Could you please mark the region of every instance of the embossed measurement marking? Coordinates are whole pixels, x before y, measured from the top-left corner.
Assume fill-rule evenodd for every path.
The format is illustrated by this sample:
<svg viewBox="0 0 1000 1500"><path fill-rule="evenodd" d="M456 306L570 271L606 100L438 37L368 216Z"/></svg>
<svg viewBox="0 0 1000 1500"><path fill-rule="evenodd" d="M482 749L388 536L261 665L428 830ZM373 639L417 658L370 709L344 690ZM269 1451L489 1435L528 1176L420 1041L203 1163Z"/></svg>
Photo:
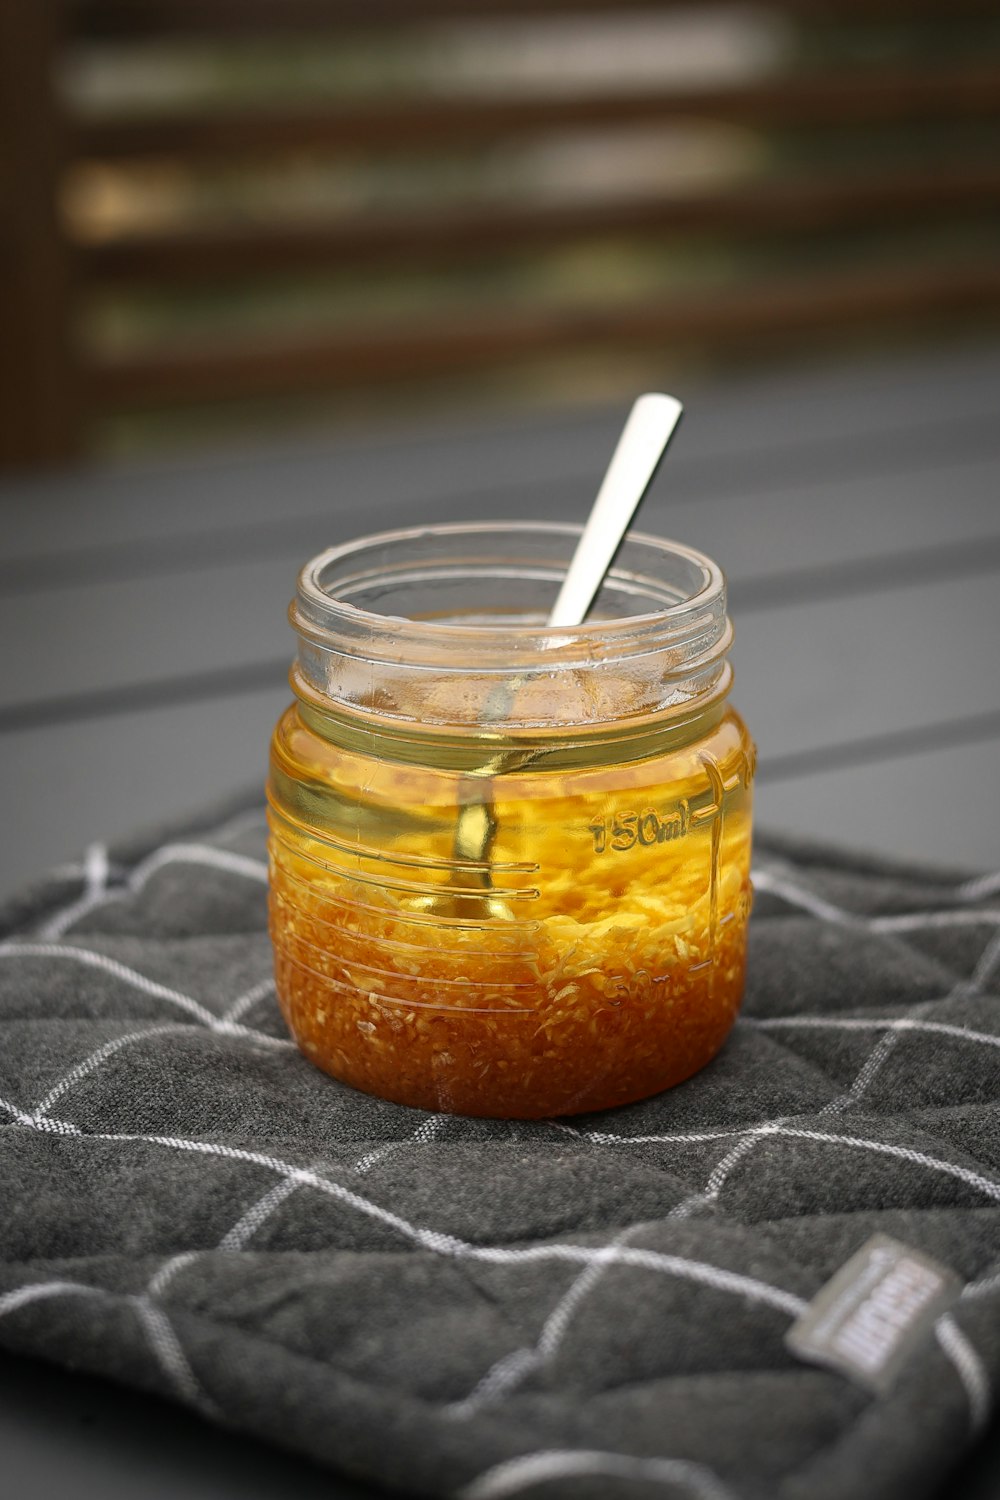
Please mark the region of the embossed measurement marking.
<svg viewBox="0 0 1000 1500"><path fill-rule="evenodd" d="M693 807L687 798L680 798L673 807L665 811L649 806L635 812L622 811L598 819L586 826L593 840L593 853L600 855L610 851L623 852L638 846L653 847L685 837L691 830L721 817L725 795L751 783L755 771L756 753L752 745L739 756L734 771L725 779L715 758L705 753L701 758L708 778L708 799Z"/></svg>
<svg viewBox="0 0 1000 1500"><path fill-rule="evenodd" d="M627 850L637 845L650 846L681 838L688 832L691 822L690 808L686 800L682 800L672 812L662 813L651 807L636 813L618 813L609 818L602 818L588 826L594 840L594 853L601 854L608 850L621 851Z"/></svg>

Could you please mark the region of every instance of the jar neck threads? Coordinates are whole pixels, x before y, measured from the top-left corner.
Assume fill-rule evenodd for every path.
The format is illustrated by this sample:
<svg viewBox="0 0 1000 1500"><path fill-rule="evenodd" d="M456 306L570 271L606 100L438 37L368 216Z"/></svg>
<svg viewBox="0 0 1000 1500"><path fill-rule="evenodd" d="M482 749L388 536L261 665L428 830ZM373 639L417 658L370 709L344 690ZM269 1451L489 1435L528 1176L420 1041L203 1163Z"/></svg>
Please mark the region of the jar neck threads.
<svg viewBox="0 0 1000 1500"><path fill-rule="evenodd" d="M320 555L303 568L289 617L299 640L292 684L304 712L326 738L362 732L426 745L429 738L475 740L468 750L481 760L483 740L515 740L523 747L554 752L557 737L565 755L598 741L672 735L720 708L732 678L726 658L732 641L723 574L710 559L682 545L636 534L628 537L585 625L552 629L545 622L581 528L541 523L432 526L366 538ZM485 704L504 702L501 719L484 711Z"/></svg>

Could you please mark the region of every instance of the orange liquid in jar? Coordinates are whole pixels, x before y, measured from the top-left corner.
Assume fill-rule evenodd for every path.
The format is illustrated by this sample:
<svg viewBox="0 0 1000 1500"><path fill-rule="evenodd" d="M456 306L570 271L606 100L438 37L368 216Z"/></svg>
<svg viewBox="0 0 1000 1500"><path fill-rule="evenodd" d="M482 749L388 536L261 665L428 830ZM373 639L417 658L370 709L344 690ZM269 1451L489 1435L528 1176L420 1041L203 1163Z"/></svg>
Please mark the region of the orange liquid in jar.
<svg viewBox="0 0 1000 1500"><path fill-rule="evenodd" d="M716 1055L735 1019L743 993L748 914L753 746L739 716L727 708L629 746L627 738L577 758L545 748L520 768L482 780L450 765L435 740L412 735L403 754L376 733L338 737L335 721L314 722L295 704L279 722L273 739L270 785L271 926L279 1001L294 1037L314 1064L357 1088L406 1105L473 1115L529 1118L597 1110L645 1097L686 1079ZM454 838L460 808L469 801L488 803L497 824L488 873L470 866L455 874Z"/></svg>

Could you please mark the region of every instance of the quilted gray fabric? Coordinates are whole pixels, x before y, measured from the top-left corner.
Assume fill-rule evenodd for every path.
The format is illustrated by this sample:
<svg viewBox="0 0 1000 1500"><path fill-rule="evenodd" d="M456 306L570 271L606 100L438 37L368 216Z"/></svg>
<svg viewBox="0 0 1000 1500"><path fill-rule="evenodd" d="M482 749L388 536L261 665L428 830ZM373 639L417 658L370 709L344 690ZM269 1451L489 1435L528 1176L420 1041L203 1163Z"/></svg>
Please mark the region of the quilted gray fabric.
<svg viewBox="0 0 1000 1500"><path fill-rule="evenodd" d="M359 1095L316 1072L285 1039L269 976L262 810L248 803L109 855L99 848L7 906L0 919L0 1194L0 1343L144 1387L353 1473L421 1495L574 1497L822 1500L931 1494L986 1418L1000 1367L1000 877L969 880L759 839L748 995L744 1015L720 1058L687 1085L636 1106L560 1124L487 1122L420 1114ZM890 1395L875 1399L838 1374L797 1362L782 1340L802 1304L877 1230L944 1260L964 1281L964 1295L921 1345Z"/></svg>

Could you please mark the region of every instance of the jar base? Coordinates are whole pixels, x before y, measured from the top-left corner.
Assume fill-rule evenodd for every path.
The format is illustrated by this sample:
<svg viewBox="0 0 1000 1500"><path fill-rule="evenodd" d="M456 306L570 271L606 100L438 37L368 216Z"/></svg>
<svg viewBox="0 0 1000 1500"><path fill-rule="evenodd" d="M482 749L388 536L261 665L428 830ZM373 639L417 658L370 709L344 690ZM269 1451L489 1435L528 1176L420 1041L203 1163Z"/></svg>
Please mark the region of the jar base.
<svg viewBox="0 0 1000 1500"><path fill-rule="evenodd" d="M411 1079L396 1086L381 1079L377 1088L356 1070L337 1066L332 1060L316 1056L298 1038L294 1038L308 1061L331 1078L362 1093L403 1107L470 1118L528 1120L559 1118L596 1113L639 1102L680 1085L704 1069L721 1051L737 1017L734 1009L711 1039L711 1045L695 1056L688 1052L676 1068L622 1081L617 1087L607 1084L603 1089L591 1085L584 1096L508 1098L501 1104L481 1087L470 1089L453 1078L444 1083L429 1079L425 1086Z"/></svg>

